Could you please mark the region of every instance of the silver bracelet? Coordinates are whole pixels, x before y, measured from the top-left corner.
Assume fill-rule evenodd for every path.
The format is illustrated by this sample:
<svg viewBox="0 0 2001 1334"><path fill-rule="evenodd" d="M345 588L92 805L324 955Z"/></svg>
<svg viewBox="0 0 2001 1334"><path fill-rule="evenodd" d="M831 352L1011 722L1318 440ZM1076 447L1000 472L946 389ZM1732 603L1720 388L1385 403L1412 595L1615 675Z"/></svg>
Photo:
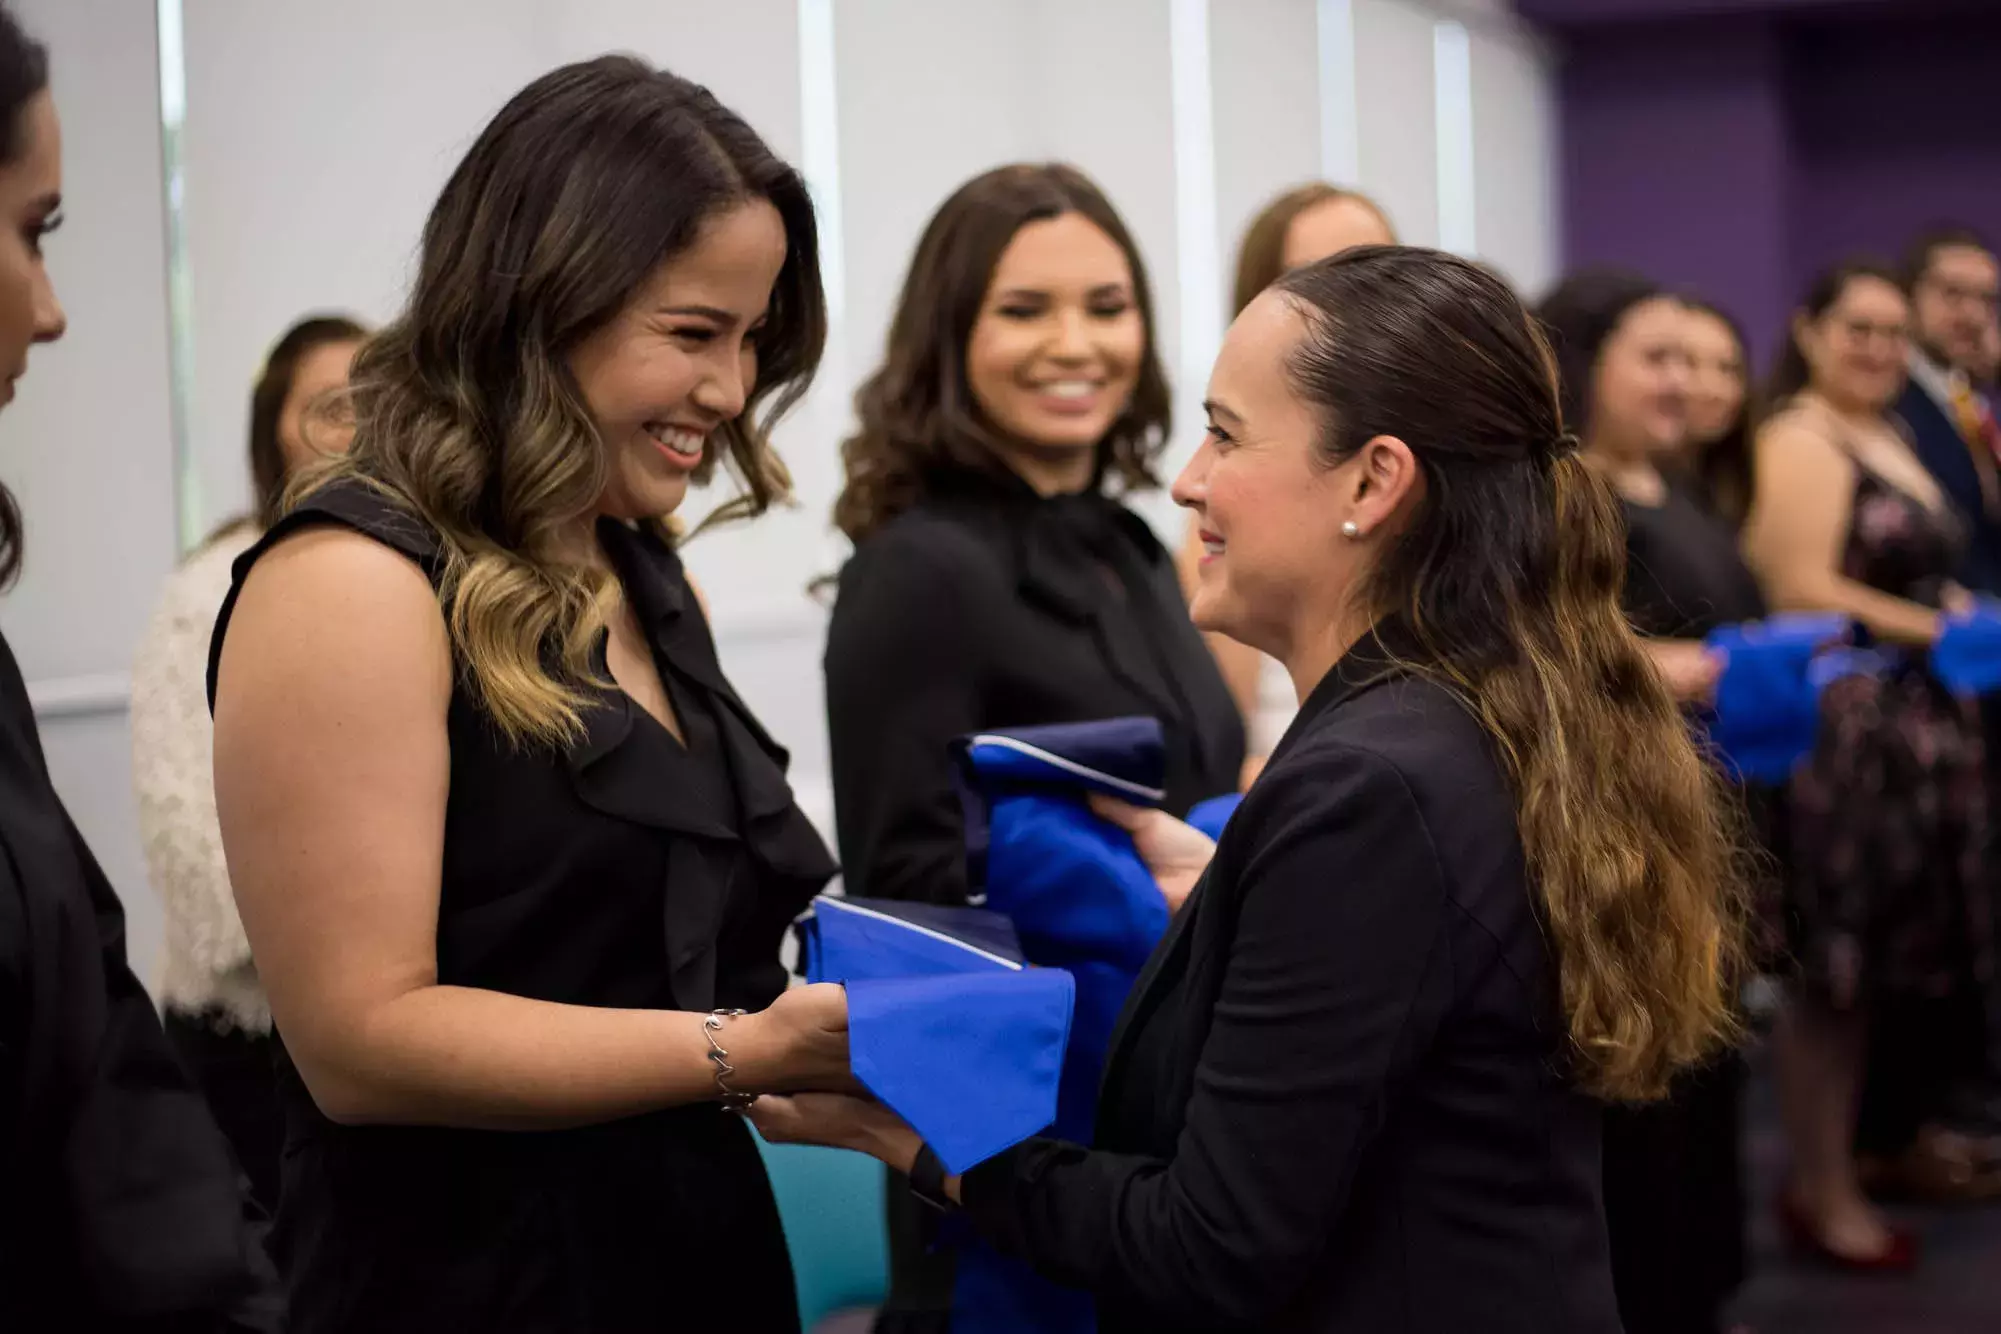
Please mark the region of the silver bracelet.
<svg viewBox="0 0 2001 1334"><path fill-rule="evenodd" d="M730 1085L727 1080L736 1073L736 1068L729 1063L729 1053L718 1041L717 1035L722 1029L724 1020L744 1016L747 1012L742 1009L719 1009L711 1012L703 1018L703 1031L710 1048L708 1056L715 1068L714 1077L722 1105L728 1110L739 1112L746 1111L757 1095L736 1091Z"/></svg>

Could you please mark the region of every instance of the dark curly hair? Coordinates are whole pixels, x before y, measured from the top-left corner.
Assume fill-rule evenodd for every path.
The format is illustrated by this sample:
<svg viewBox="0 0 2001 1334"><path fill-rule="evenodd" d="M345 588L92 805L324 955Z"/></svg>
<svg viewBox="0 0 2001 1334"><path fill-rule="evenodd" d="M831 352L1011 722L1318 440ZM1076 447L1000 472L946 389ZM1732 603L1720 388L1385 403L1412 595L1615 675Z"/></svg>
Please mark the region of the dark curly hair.
<svg viewBox="0 0 2001 1334"><path fill-rule="evenodd" d="M1144 265L1127 227L1098 187L1080 171L1065 164L1015 164L990 171L961 186L937 211L923 233L895 309L883 362L855 393L859 429L841 445L846 482L834 506L834 523L857 543L921 499L931 475L943 469L1000 470L994 427L984 420L971 392L965 363L968 343L1001 253L1024 224L1076 212L1101 228L1126 254L1147 343L1132 400L1099 445L1094 485L1112 476L1126 491L1159 485L1152 466L1171 429L1170 391L1158 355L1153 303Z"/></svg>

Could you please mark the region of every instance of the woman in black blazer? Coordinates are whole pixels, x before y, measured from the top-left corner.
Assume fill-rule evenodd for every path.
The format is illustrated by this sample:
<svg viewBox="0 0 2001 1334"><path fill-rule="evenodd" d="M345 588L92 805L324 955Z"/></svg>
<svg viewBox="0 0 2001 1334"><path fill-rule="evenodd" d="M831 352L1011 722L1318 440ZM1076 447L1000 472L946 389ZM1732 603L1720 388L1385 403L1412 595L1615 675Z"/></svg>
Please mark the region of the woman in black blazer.
<svg viewBox="0 0 2001 1334"><path fill-rule="evenodd" d="M769 1137L847 1145L912 1171L914 1189L1052 1277L1095 1290L1105 1331L1239 1328L1330 1331L1617 1331L1598 1178L1602 1101L1652 1099L1725 1036L1739 917L1720 792L1618 606L1624 547L1615 504L1565 436L1549 348L1510 291L1480 267L1434 251L1370 246L1289 274L1235 322L1210 382L1209 439L1175 486L1204 532L1196 621L1273 653L1292 674L1303 709L1216 847L1159 813L1121 812L1169 897L1188 896L1128 1005L1106 1072L1095 1147L1032 1139L950 1180L914 1133L879 1105L837 1094L760 1099L750 1113Z"/></svg>

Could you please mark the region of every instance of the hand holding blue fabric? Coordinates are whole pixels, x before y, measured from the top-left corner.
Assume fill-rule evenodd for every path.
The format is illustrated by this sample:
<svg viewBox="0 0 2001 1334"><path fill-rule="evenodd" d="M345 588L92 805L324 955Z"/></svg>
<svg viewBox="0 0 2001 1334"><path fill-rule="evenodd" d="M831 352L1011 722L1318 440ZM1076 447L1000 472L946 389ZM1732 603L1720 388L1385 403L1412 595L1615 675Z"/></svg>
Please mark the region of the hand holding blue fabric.
<svg viewBox="0 0 2001 1334"><path fill-rule="evenodd" d="M808 981L840 981L847 985L848 1049L852 1074L872 1095L930 1142L950 1171L959 1173L1048 1127L1056 1119L1058 1090L1075 1001L1075 981L1066 971L1026 968L1007 920L982 910L822 897L798 929Z"/></svg>
<svg viewBox="0 0 2001 1334"><path fill-rule="evenodd" d="M1727 765L1747 780L1782 782L1800 760L1812 751L1819 733L1819 694L1829 678L1826 672L1816 672L1813 664L1850 632L1849 622L1838 616L1775 616L1765 621L1721 627L1705 642L1726 657L1708 724L1711 739Z"/></svg>
<svg viewBox="0 0 2001 1334"><path fill-rule="evenodd" d="M2001 604L1991 599L1980 599L1970 609L1948 616L1939 638L1931 650L1930 662L1933 673L1950 689L1960 694L1979 695L2001 690Z"/></svg>
<svg viewBox="0 0 2001 1334"><path fill-rule="evenodd" d="M1206 870L1215 852L1215 841L1210 835L1157 809L1139 807L1093 793L1088 802L1096 815L1124 830L1133 840L1134 848L1159 887L1171 911L1178 912Z"/></svg>
<svg viewBox="0 0 2001 1334"><path fill-rule="evenodd" d="M760 1096L746 1114L766 1141L815 1145L864 1153L907 1175L924 1141L920 1135L890 1109L869 1098L832 1093Z"/></svg>

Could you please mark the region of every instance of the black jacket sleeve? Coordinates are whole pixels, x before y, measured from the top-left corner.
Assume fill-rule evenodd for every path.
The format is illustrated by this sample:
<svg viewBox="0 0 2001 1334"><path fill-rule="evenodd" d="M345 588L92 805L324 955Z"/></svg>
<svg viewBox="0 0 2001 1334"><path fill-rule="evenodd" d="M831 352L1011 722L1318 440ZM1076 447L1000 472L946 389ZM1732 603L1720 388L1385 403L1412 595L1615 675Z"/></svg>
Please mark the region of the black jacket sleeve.
<svg viewBox="0 0 2001 1334"><path fill-rule="evenodd" d="M963 1180L964 1210L984 1237L1051 1277L1160 1314L1164 1326L1214 1328L1266 1322L1300 1290L1342 1216L1360 1161L1447 1009L1451 992L1444 878L1412 794L1393 766L1362 751L1335 749L1266 775L1235 818L1247 822L1240 867L1218 866L1188 910L1235 915L1224 974L1194 1078L1192 1098L1171 1161L1122 1156L1046 1140L1031 1141L974 1169Z"/></svg>
<svg viewBox="0 0 2001 1334"><path fill-rule="evenodd" d="M962 808L952 777L947 743L979 726L985 655L981 633L994 579L973 554L936 539L944 534L891 529L864 543L844 569L830 626L824 668L837 832L846 890L860 896L959 904L968 896Z"/></svg>
<svg viewBox="0 0 2001 1334"><path fill-rule="evenodd" d="M0 1147L0 1328L16 1328L20 1313L68 1312L72 1324L124 1334L283 1329L285 1308L276 1275L263 1251L264 1221L253 1205L226 1141L168 1043L153 1003L127 963L123 907L48 782L28 721L0 717L0 775L13 799L0 814L0 901L16 911L0 913L1 954L26 946L25 975L13 978L12 1012L0 1018L13 1034L14 1086L2 1122L12 1122ZM24 703L0 664L0 694L25 717Z"/></svg>

